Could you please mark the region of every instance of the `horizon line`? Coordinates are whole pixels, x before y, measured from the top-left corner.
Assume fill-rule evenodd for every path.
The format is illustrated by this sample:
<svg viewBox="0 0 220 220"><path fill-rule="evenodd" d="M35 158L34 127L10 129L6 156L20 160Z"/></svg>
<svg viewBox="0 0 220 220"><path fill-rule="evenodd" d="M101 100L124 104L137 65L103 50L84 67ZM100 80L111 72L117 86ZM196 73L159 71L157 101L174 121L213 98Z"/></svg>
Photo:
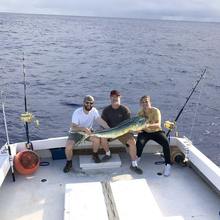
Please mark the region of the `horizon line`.
<svg viewBox="0 0 220 220"><path fill-rule="evenodd" d="M130 17L122 16L124 17L112 16L102 16L86 15L82 15L64 14L60 14L38 13L20 12L0 11L0 13L5 14L11 14L32 15L36 15L55 16L61 16L78 17L97 18L117 19L125 19L144 20L152 20L167 21L186 22L191 22L210 23L218 23L220 22L220 18L218 19L213 19L212 21L212 18L198 19L190 17L186 18L188 17L164 16L158 16L152 17L154 16L144 17L138 17L134 16Z"/></svg>

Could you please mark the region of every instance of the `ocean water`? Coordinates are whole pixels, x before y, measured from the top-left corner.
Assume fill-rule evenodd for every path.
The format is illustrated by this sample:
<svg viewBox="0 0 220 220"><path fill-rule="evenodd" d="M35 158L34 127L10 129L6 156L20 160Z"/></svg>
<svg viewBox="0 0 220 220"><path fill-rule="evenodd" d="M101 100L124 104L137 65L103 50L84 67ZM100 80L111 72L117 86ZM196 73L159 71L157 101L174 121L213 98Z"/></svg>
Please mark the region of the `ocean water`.
<svg viewBox="0 0 220 220"><path fill-rule="evenodd" d="M64 16L30 15L0 13L0 88L7 94L5 103L9 134L11 143L25 140L25 131L24 126L20 120L20 115L24 110L24 95L22 65L22 54L25 53L25 69L26 73L28 110L34 113L40 121L40 127L36 128L33 123L29 127L31 140L61 136L66 136L70 125L72 112L81 105L84 95L91 94L96 98L96 106L101 112L104 106L109 105L109 90L118 89L122 94L122 104L128 105L134 116L139 108L139 98L143 95L150 95L154 106L161 110L163 123L166 120L174 120L190 93L193 87L206 67L207 73L188 103L177 123L177 129L180 136L186 136L204 153L218 165L220 165L220 68L220 23L179 22L173 21L103 18ZM6 141L2 114L0 114L0 145Z"/></svg>

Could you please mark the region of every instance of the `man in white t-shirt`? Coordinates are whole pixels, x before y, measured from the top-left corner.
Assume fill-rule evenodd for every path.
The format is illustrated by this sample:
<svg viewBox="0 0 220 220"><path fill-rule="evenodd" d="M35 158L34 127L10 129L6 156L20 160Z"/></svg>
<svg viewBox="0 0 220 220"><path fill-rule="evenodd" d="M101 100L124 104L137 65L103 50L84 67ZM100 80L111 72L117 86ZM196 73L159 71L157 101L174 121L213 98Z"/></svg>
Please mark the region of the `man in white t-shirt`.
<svg viewBox="0 0 220 220"><path fill-rule="evenodd" d="M84 98L83 105L84 106L79 108L74 111L72 116L71 133L69 133L68 139L66 143L65 150L66 157L67 159L66 164L63 170L65 173L69 172L72 168L73 146L83 138L83 135L78 132L84 132L89 135L90 134L91 134L94 122L96 122L101 126L104 128L109 128L109 127L105 121L100 117L98 110L94 107L93 108L94 103L94 99L92 96L88 95ZM93 154L93 159L95 163L100 163L101 161L98 155L98 151L100 144L100 138L94 137L90 137L88 140L92 142Z"/></svg>

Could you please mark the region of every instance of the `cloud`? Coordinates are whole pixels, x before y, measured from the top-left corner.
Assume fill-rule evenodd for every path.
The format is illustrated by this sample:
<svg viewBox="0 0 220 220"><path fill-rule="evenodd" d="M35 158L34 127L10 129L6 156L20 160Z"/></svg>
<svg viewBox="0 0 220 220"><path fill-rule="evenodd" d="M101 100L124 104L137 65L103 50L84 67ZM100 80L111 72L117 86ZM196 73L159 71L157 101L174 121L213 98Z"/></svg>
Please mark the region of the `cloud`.
<svg viewBox="0 0 220 220"><path fill-rule="evenodd" d="M216 0L211 1L199 0L187 0L183 1L177 0L167 0L169 1L158 0L147 2L143 0L139 0L137 5L129 12L130 15L134 14L134 17L144 17L149 16L147 17L166 18L170 18L170 19L174 18L180 20L219 20L220 22L220 1Z"/></svg>
<svg viewBox="0 0 220 220"><path fill-rule="evenodd" d="M0 11L16 12L31 13L62 14L84 16L95 16L118 17L138 17L143 18L151 16L154 17L162 17L166 16L175 17L186 17L205 18L209 17L216 18L220 18L220 0L214 0L210 1L206 0L110 0L106 1L102 0L35 0L0 0Z"/></svg>

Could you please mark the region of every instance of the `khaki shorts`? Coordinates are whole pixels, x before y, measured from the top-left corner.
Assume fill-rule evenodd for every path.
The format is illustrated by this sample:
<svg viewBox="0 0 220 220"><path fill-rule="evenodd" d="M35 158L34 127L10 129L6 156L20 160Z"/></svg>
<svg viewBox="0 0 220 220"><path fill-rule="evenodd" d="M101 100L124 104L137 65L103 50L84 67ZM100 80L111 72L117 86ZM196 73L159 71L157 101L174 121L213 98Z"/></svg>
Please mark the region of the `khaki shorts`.
<svg viewBox="0 0 220 220"><path fill-rule="evenodd" d="M134 139L134 135L131 133L127 133L113 140L117 140L117 139L123 144L127 146L128 146L127 142L131 139Z"/></svg>

